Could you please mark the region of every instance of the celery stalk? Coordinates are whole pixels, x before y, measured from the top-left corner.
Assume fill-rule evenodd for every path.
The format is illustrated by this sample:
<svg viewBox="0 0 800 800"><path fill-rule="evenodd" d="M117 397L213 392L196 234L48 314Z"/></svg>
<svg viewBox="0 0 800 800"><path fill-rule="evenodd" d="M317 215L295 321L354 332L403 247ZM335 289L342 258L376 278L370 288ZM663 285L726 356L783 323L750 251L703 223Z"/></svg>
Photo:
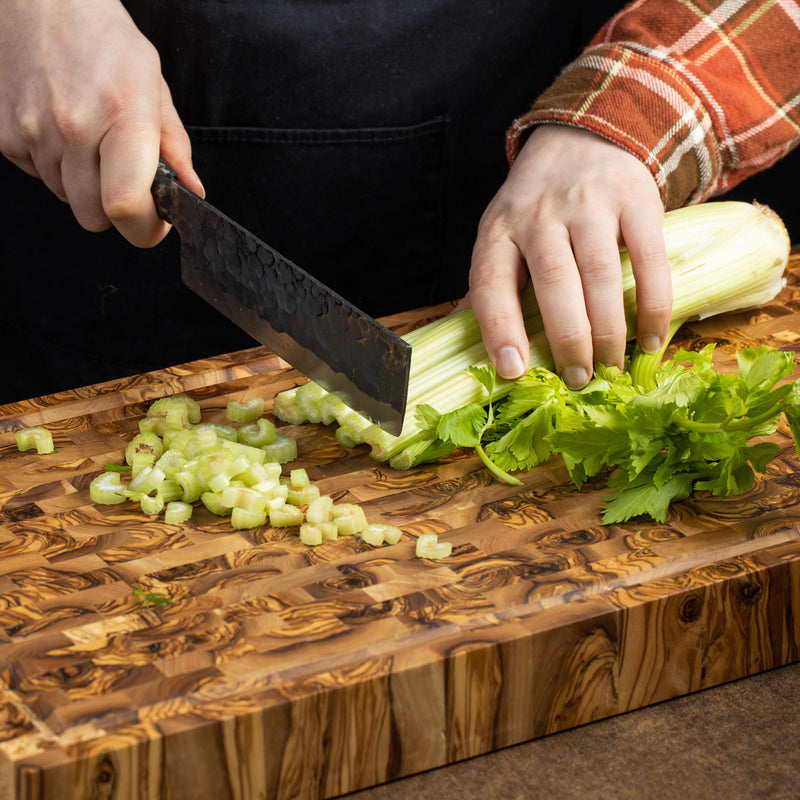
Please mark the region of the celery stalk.
<svg viewBox="0 0 800 800"><path fill-rule="evenodd" d="M760 305L772 299L782 288L790 247L789 237L779 217L765 206L727 200L683 208L665 214L664 238L672 273L674 303L671 329L662 352L654 355L635 351L631 369L635 381L646 386L676 330L688 320ZM497 379L492 398L466 370L470 366L486 366L489 362L473 312L468 308L432 322L403 336L412 346L411 368L405 421L400 435L395 437L351 410L337 413L337 439L347 447L365 441L374 458L401 469L411 467L431 455L415 415L415 407L426 403L442 414L475 402L497 401L509 392L513 382ZM529 339L531 365L552 369L553 363L530 283L520 296ZM280 419L293 424L319 420L316 412L312 421L296 398L305 394L320 403L320 387L294 389L276 396L273 413ZM624 303L629 340L635 337L636 321L635 283L628 252L620 250Z"/></svg>

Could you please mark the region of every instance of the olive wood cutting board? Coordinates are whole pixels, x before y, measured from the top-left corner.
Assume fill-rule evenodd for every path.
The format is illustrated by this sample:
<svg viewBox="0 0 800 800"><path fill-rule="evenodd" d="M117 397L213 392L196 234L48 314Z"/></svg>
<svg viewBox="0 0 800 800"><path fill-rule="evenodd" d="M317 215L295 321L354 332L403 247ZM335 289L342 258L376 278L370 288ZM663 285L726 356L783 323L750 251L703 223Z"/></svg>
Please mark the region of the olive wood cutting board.
<svg viewBox="0 0 800 800"><path fill-rule="evenodd" d="M603 526L598 510L607 490L597 481L577 492L557 459L524 475L518 488L495 482L474 456L460 452L438 464L401 473L373 460L365 448L343 449L326 426L279 427L298 437L299 461L324 493L362 504L370 520L390 522L405 531L399 544L375 549L353 537L306 548L294 533L267 527L240 532L200 507L188 523L174 527L144 516L132 505L97 507L89 500L88 485L108 461L117 463L151 400L184 392L199 400L206 420L223 421L227 399L267 398L303 379L265 349L257 348L0 408L0 798L210 798L328 798L651 704L800 660L800 464L785 429L774 436L783 450L745 496L726 499L698 495L672 506L666 522ZM686 325L675 341L693 349L715 340L720 368L731 368L737 348L765 344L794 352L800 349L800 256L793 256L787 286L769 306ZM42 424L55 433L56 454L18 453L13 430ZM414 558L415 536L432 531L455 546L451 558L433 562ZM387 320L400 332L449 309L443 306ZM134 585L170 596L171 606L146 608Z"/></svg>

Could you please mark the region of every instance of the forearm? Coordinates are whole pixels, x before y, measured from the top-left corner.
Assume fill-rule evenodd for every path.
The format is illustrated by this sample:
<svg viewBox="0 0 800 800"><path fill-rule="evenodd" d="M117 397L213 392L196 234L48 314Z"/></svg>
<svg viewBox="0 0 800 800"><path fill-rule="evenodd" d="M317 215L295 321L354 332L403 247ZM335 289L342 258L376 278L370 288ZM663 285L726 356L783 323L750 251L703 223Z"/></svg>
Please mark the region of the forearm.
<svg viewBox="0 0 800 800"><path fill-rule="evenodd" d="M732 4L714 0L712 14L705 14L696 0L641 0L630 5L604 26L584 53L569 65L527 113L513 124L508 137L508 157L513 160L532 127L545 121L589 129L629 151L649 167L667 209L704 200L726 191L750 175L771 165L800 142L800 74L795 65L800 46L800 4L793 2L778 3L750 2L731 10Z"/></svg>

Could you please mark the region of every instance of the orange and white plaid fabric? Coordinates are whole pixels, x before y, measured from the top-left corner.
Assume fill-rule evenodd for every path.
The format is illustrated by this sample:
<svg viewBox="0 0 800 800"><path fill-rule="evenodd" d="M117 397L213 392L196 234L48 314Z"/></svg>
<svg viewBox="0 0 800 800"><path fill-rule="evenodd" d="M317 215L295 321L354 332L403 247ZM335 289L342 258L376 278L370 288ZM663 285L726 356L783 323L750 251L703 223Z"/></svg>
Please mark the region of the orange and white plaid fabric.
<svg viewBox="0 0 800 800"><path fill-rule="evenodd" d="M702 201L728 190L745 178L773 164L800 142L800 2L793 0L635 0L609 21L583 52L535 102L530 112L512 124L507 141L509 160L513 160L530 128L537 123L552 122L578 126L592 131L627 149L648 165L660 189L667 209Z"/></svg>

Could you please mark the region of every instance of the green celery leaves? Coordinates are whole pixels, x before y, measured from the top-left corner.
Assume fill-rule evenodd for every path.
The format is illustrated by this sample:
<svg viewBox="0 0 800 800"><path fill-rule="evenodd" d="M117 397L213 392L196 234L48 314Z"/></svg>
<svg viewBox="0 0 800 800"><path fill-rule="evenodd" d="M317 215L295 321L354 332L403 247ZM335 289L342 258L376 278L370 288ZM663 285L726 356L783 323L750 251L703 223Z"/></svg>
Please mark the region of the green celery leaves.
<svg viewBox="0 0 800 800"><path fill-rule="evenodd" d="M753 485L755 473L763 473L780 448L772 442L750 442L754 438L775 433L783 413L800 454L800 385L781 381L791 375L795 365L793 355L764 347L744 349L737 355L738 375L718 372L712 364L713 344L698 352L680 350L657 369L654 388L646 390L633 384L630 372L598 365L594 378L583 390L571 391L552 371L533 367L495 407L472 404L442 416L428 406L417 409L433 449L473 446L485 465L502 481L520 483L509 473L533 467L559 455L578 489L603 470L611 471L606 484L615 491L604 502L602 518L605 524L621 523L643 515L663 523L670 504L700 490L721 496L744 493ZM471 369L491 397L494 383L492 368Z"/></svg>

